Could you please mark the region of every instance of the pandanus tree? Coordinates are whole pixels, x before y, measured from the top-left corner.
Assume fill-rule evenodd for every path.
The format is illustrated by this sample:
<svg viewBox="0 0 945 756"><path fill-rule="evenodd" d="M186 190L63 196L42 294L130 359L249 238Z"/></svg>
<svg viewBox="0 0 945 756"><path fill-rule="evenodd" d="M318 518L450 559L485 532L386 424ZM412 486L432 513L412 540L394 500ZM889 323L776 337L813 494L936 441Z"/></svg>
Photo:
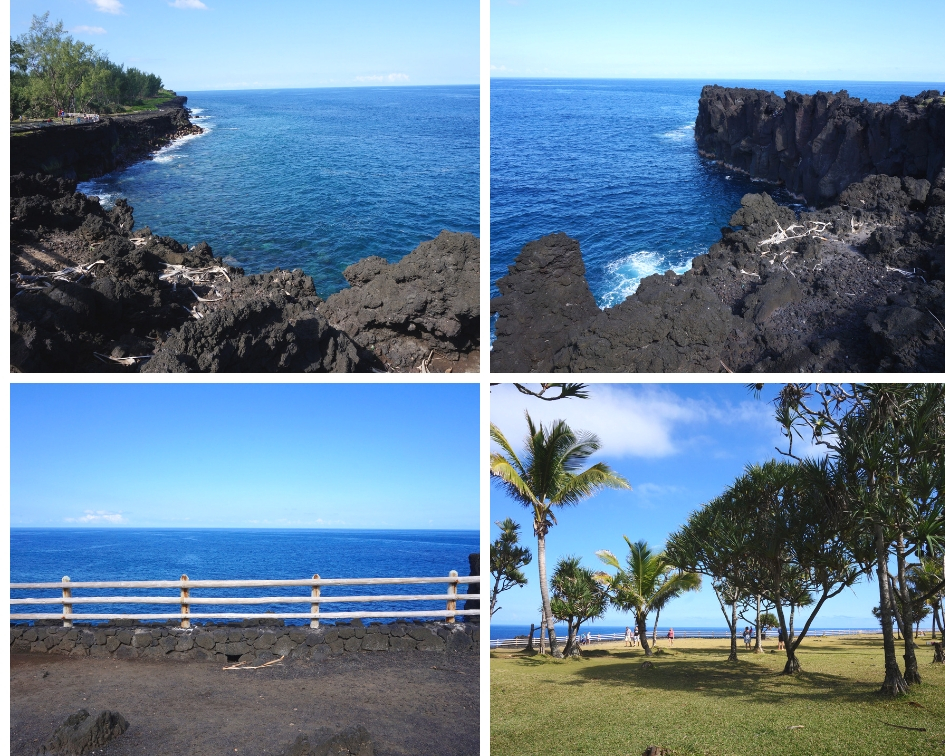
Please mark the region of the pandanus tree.
<svg viewBox="0 0 945 756"><path fill-rule="evenodd" d="M580 645L578 636L582 624L586 621L598 618L603 615L608 603L608 594L605 588L596 580L593 572L581 565L579 557L567 556L560 559L551 580L551 608L554 618L567 623L568 633L563 655L576 657L581 655Z"/></svg>
<svg viewBox="0 0 945 756"><path fill-rule="evenodd" d="M671 534L667 540L665 551L668 561L681 570L698 573L710 578L712 587L730 632L730 646L729 661L737 661L737 617L738 607L743 597L741 586L746 582L743 575L750 567L746 547L748 528L746 520L734 514L732 509L718 498L692 513L682 528Z"/></svg>
<svg viewBox="0 0 945 756"><path fill-rule="evenodd" d="M848 540L847 518L835 499L831 485L831 471L824 460L808 460L798 464L772 460L761 464L749 465L744 473L728 489L726 499L746 521L751 531L746 545L753 568L745 573L746 582L742 587L747 593L768 600L776 610L780 626L786 631L785 644L787 659L783 672L789 675L801 670L796 652L824 603L850 585L863 573L857 565L856 543ZM793 633L793 617L789 623L785 614L786 605L793 608L805 602L808 594L818 596L800 633L795 637Z"/></svg>
<svg viewBox="0 0 945 756"><path fill-rule="evenodd" d="M596 553L603 563L616 570L614 574L599 572L597 578L608 588L611 604L633 614L644 653L649 657L653 653L647 638L647 618L651 612L659 612L673 599L685 592L700 589L701 579L697 573L683 571L672 565L665 552L655 553L645 541L632 542L624 536L629 551L625 561L626 566L622 566L620 561L610 550L601 550Z"/></svg>
<svg viewBox="0 0 945 756"><path fill-rule="evenodd" d="M490 572L493 582L490 599L490 616L494 615L501 607L497 606L499 594L516 586L521 587L527 584L527 579L521 569L532 561L530 549L519 545L518 538L520 525L508 517L504 521L495 523L500 527L501 534L490 546Z"/></svg>
<svg viewBox="0 0 945 756"><path fill-rule="evenodd" d="M936 550L945 535L945 507L942 499L943 477L942 467L945 456L945 386L938 384L789 384L782 389L776 403L777 417L789 442L784 455L797 458L792 452L793 440L806 431L813 442L825 446L838 481L838 499L851 519L851 539L868 541L875 567L880 601L879 609L884 645L885 678L880 692L891 695L907 692L909 685L920 682L911 627L912 603L906 573L908 557ZM901 614L900 628L905 642L905 676L899 669L892 626L895 613ZM944 579L916 599L922 602L945 586ZM890 569L890 557L895 556L895 569Z"/></svg>
<svg viewBox="0 0 945 756"><path fill-rule="evenodd" d="M493 424L490 428L491 439L501 450L490 455L490 476L510 497L531 510L533 518L532 524L537 541L537 555L543 614L548 630L552 656L561 656L555 633L546 567L546 535L557 522L554 510L577 504L605 489L629 489L631 484L601 461L584 469L584 464L601 446L598 437L591 433L573 430L562 420L554 421L548 429L541 423L537 427L526 411L525 416L528 430L523 449L518 455L501 430Z"/></svg>

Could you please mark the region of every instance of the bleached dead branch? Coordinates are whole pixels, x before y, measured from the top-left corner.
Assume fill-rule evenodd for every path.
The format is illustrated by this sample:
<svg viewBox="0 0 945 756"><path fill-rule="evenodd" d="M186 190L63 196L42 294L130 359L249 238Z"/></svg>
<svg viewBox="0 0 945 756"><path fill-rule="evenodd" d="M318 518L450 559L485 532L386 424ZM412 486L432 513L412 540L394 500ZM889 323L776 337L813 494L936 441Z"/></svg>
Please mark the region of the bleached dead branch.
<svg viewBox="0 0 945 756"><path fill-rule="evenodd" d="M242 666L246 662L240 662L234 665L222 668L225 670L253 670L262 668L277 664L284 660L285 656L284 655L277 659L272 660L261 665L250 667Z"/></svg>
<svg viewBox="0 0 945 756"><path fill-rule="evenodd" d="M91 263L74 267L68 267L61 270L29 275L18 273L11 274L12 283L20 290L40 290L51 286L51 281L65 281L77 283L83 280L85 276L90 274L93 267L100 264L104 264L105 260L98 260Z"/></svg>
<svg viewBox="0 0 945 756"><path fill-rule="evenodd" d="M153 355L134 356L122 357L114 357L93 352L93 355L101 361L106 362L112 362L126 366L134 366L137 361L150 359Z"/></svg>
<svg viewBox="0 0 945 756"><path fill-rule="evenodd" d="M823 236L826 232L829 223L820 221L808 221L803 224L792 224L785 229L781 227L780 223L776 221L778 229L772 236L757 243L757 247L760 248L769 245L774 245L793 240L803 238L808 236L826 241L827 239Z"/></svg>
<svg viewBox="0 0 945 756"><path fill-rule="evenodd" d="M918 278L925 282L926 282L923 276L919 275L915 270L911 271L900 269L887 265L886 264L885 268L887 272L895 272L905 276L908 278Z"/></svg>
<svg viewBox="0 0 945 756"><path fill-rule="evenodd" d="M211 285L220 281L215 277L221 275L229 282L230 280L225 268L221 266L210 266L203 268L191 268L187 266L164 263L166 270L160 277L160 281L167 281L175 284L185 280L197 285Z"/></svg>
<svg viewBox="0 0 945 756"><path fill-rule="evenodd" d="M421 359L419 373L430 373L429 367L432 361L434 354L434 350L431 351L428 357L424 359Z"/></svg>

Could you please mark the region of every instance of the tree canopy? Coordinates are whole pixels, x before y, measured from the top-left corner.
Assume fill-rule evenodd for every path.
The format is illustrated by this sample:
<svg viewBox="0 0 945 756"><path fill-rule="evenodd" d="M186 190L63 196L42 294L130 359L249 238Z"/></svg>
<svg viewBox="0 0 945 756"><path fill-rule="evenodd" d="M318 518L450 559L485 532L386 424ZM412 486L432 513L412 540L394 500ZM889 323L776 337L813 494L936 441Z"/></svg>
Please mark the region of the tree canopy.
<svg viewBox="0 0 945 756"><path fill-rule="evenodd" d="M110 61L105 54L98 51L91 45L75 39L65 31L61 21L51 25L48 12L40 16L34 16L29 31L11 41L10 79L11 85L11 119L22 116L45 117L55 115L59 110L107 113L113 112L122 106L139 104L146 98L157 96L162 88L162 78L133 67L127 69Z"/></svg>

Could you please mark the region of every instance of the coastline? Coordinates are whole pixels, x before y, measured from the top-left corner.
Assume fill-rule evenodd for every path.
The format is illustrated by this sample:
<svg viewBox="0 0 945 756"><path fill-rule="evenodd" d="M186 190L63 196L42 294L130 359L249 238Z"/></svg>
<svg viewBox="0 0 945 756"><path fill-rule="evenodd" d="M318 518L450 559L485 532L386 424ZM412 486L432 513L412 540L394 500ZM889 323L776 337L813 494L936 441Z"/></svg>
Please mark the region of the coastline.
<svg viewBox="0 0 945 756"><path fill-rule="evenodd" d="M491 365L498 372L542 371L555 372L930 372L945 369L945 99L931 91L887 106L862 103L843 94L794 95L791 112L774 93L705 86L699 104L695 139L700 152L757 178L774 181L819 202L821 208L799 214L776 203L766 194L748 194L709 253L695 257L687 273L669 272L644 279L635 293L613 308L600 310L590 292L578 242L560 233L526 244L505 277L496 282L501 295L491 301L496 323ZM905 123L889 135L878 124ZM774 236L794 224L791 235ZM868 140L874 132L880 135L880 144Z"/></svg>
<svg viewBox="0 0 945 756"><path fill-rule="evenodd" d="M178 98L157 113L137 114L81 126L56 127L12 138L11 193L11 370L29 372L218 372L479 372L479 239L471 234L441 233L392 265L377 257L366 258L343 271L349 287L322 301L310 277L300 272L279 270L247 276L242 269L226 265L205 242L189 248L146 227L134 232L133 209L121 198L106 212L95 199L76 192L76 178L92 178L146 158L175 139L197 133L183 106L187 98Z"/></svg>

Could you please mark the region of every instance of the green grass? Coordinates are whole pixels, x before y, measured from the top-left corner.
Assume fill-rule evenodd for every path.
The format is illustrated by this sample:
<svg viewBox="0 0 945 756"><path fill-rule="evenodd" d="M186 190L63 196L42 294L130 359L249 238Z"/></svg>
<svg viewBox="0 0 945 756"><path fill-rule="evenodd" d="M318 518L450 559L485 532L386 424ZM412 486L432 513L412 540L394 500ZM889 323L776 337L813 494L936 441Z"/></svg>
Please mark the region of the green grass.
<svg viewBox="0 0 945 756"><path fill-rule="evenodd" d="M622 642L591 652L582 660L559 660L521 653L493 652L491 663L491 756L541 754L640 755L648 745L662 745L675 755L748 756L888 754L945 754L945 665L931 665L932 649L920 645L919 660L924 683L894 701L877 695L883 676L882 644L878 637L818 638L805 640L798 654L803 671L795 676L780 676L785 658L783 651L759 655L740 653L739 663L728 663L728 641L677 641L675 648L652 658L653 668L644 670L642 650L624 648ZM926 733L893 728L883 723L927 729Z"/></svg>
<svg viewBox="0 0 945 756"><path fill-rule="evenodd" d="M164 103L177 96L175 92L168 90L161 90L157 96L143 100L141 105L129 105L123 106L121 112L115 114L138 112L152 110L156 110L159 105Z"/></svg>

